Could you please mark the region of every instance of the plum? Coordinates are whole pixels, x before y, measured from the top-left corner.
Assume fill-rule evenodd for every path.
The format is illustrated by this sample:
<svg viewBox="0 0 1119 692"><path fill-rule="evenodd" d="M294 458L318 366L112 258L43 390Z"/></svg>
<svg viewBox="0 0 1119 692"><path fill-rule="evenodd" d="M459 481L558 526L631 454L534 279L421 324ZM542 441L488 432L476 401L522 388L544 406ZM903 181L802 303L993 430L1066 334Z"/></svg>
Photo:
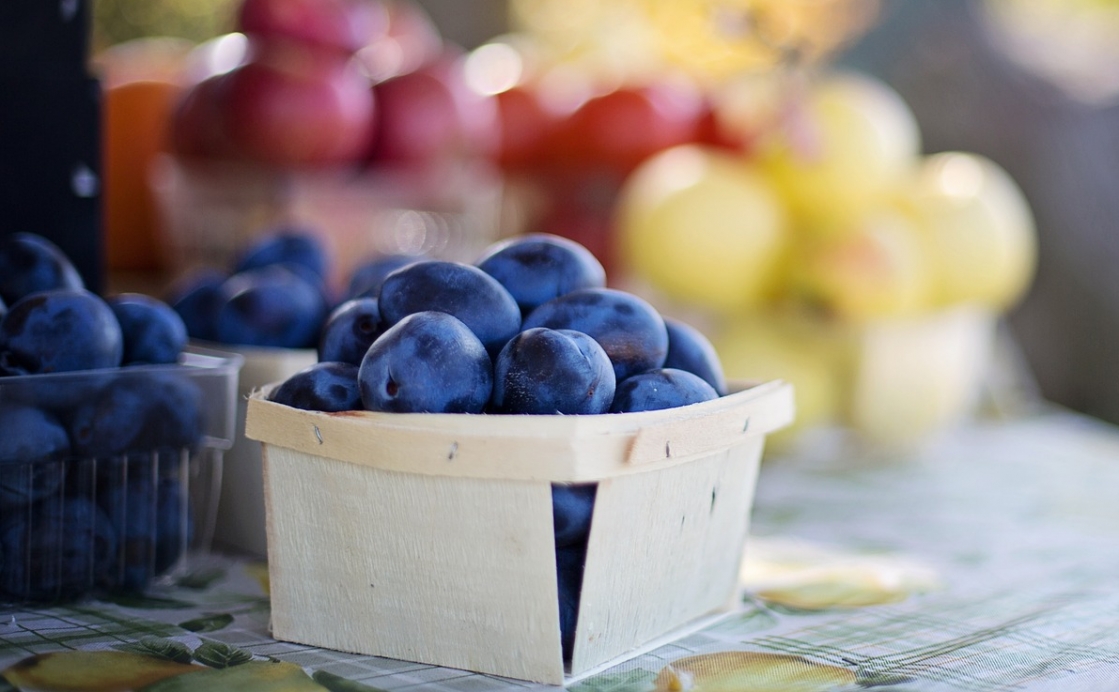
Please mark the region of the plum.
<svg viewBox="0 0 1119 692"><path fill-rule="evenodd" d="M59 289L31 294L15 303L0 322L0 361L5 367L28 374L35 374L119 367L123 352L123 336L117 319L107 304L97 296L82 289Z"/></svg>
<svg viewBox="0 0 1119 692"><path fill-rule="evenodd" d="M186 326L179 314L164 302L146 295L135 293L125 293L109 298L106 302L116 316L121 328L123 339L122 365L137 364L175 364L180 354L186 345L188 337Z"/></svg>
<svg viewBox="0 0 1119 692"><path fill-rule="evenodd" d="M670 318L665 318L669 339L668 351L663 367L688 371L698 376L712 386L720 396L725 395L727 390L725 378L719 357L713 345L699 330L684 322Z"/></svg>
<svg viewBox="0 0 1119 692"><path fill-rule="evenodd" d="M191 274L179 281L172 289L168 298L168 303L182 319L188 334L192 338L213 341L217 340L216 326L218 313L225 299L221 286L230 278L228 273L212 269L205 269Z"/></svg>
<svg viewBox="0 0 1119 692"><path fill-rule="evenodd" d="M70 445L66 430L55 417L34 407L13 403L0 403L0 510L24 506L51 495L61 486L62 464L70 455Z"/></svg>
<svg viewBox="0 0 1119 692"><path fill-rule="evenodd" d="M717 392L705 381L693 373L671 368L663 368L648 371L628 378L618 384L611 412L616 413L647 411L674 408L719 398Z"/></svg>
<svg viewBox="0 0 1119 692"><path fill-rule="evenodd" d="M136 370L122 372L94 397L80 404L73 413L70 423L70 436L74 452L84 457L102 457L164 449L172 450L193 447L202 437L202 394L197 384L189 376Z"/></svg>
<svg viewBox="0 0 1119 692"><path fill-rule="evenodd" d="M347 298L370 297L376 299L379 295L381 286L387 276L397 270L421 260L415 255L389 254L372 259L363 263L353 270L346 293Z"/></svg>
<svg viewBox="0 0 1119 692"><path fill-rule="evenodd" d="M82 497L70 497L63 499L50 499L33 505L29 511L9 513L0 526L0 547L6 558L0 568L0 588L10 596L18 599L38 601L56 601L82 596L95 586L110 582L117 554L117 536L108 519L96 505Z"/></svg>
<svg viewBox="0 0 1119 692"><path fill-rule="evenodd" d="M490 357L482 343L464 323L452 315L434 311L425 311L409 315L390 328L373 343L366 354L359 369L359 379L362 401L365 408L374 411L445 413L481 413L492 395L493 369Z"/></svg>
<svg viewBox="0 0 1119 692"><path fill-rule="evenodd" d="M584 568L586 557L586 543L557 548L556 552L559 616L563 659L570 660L573 650Z"/></svg>
<svg viewBox="0 0 1119 692"><path fill-rule="evenodd" d="M511 339L499 353L495 362L494 383L491 403L495 412L517 414L598 414L607 412L613 399L616 381L613 367L606 353L596 341L580 331L532 328L521 332Z"/></svg>
<svg viewBox="0 0 1119 692"><path fill-rule="evenodd" d="M590 288L573 291L543 304L528 315L521 327L526 330L537 327L575 330L588 334L600 344L612 362L618 382L634 374L663 366L668 348L668 335L664 320L650 304L633 294L609 288Z"/></svg>
<svg viewBox="0 0 1119 692"><path fill-rule="evenodd" d="M336 307L327 318L322 328L318 346L318 361L349 363L358 367L366 352L375 339L384 331L377 299L373 298L359 298L349 300Z"/></svg>
<svg viewBox="0 0 1119 692"><path fill-rule="evenodd" d="M521 314L516 302L506 289L492 277L476 267L456 262L433 260L426 260L409 265L390 274L383 283L379 297L379 305L383 319L389 325L394 325L408 315L425 311L441 311L458 318L477 336L492 357L521 329Z"/></svg>
<svg viewBox="0 0 1119 692"><path fill-rule="evenodd" d="M284 266L272 265L235 274L222 287L226 299L218 311L216 326L216 339L224 343L251 346L290 348L308 348L314 346L327 313L327 304L320 289Z"/></svg>
<svg viewBox="0 0 1119 692"><path fill-rule="evenodd" d="M96 500L118 537L120 553L117 568L111 576L108 586L113 589L138 592L146 589L154 578L167 570L177 561L190 537L193 527L183 486L173 476L154 478L148 470L151 465L146 458L128 459L126 466L118 465L112 482L102 484Z"/></svg>
<svg viewBox="0 0 1119 692"><path fill-rule="evenodd" d="M556 547L565 547L586 542L588 538L597 488L595 484L568 485L552 484L554 531Z"/></svg>
<svg viewBox="0 0 1119 692"><path fill-rule="evenodd" d="M305 410L329 412L356 410L362 410L362 401L358 383L359 366L353 364L340 362L319 362L292 375L268 395L270 401Z"/></svg>
<svg viewBox="0 0 1119 692"><path fill-rule="evenodd" d="M281 228L262 235L247 247L236 261L234 267L234 274L277 264L294 264L304 266L321 278L327 277L329 270L329 260L325 249L322 244L310 231L296 228Z"/></svg>
<svg viewBox="0 0 1119 692"><path fill-rule="evenodd" d="M605 269L589 250L572 240L549 234L530 234L506 240L491 246L476 263L478 267L493 277L509 291L525 316L543 303L578 289L606 287Z"/></svg>
<svg viewBox="0 0 1119 692"><path fill-rule="evenodd" d="M45 238L31 233L16 233L0 240L0 300L11 305L27 295L42 291L61 289L79 290L84 288L84 282L72 263L56 245Z"/></svg>

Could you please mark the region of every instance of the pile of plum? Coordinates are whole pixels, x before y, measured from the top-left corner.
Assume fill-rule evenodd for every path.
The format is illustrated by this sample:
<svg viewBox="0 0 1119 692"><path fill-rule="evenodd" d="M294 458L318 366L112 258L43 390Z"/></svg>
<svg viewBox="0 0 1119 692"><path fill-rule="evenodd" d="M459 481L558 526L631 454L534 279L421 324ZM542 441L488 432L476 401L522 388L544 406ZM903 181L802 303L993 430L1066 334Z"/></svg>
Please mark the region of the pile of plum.
<svg viewBox="0 0 1119 692"><path fill-rule="evenodd" d="M669 408L715 399L727 389L714 347L695 328L665 317L637 295L606 287L604 268L586 248L561 237L537 234L509 239L491 246L475 264L430 260L373 262L362 269L366 279L325 320L317 342L319 362L282 382L269 394L272 401L301 409L329 412L364 410L390 412L564 415L625 413ZM552 485L561 631L565 657L571 653L596 485Z"/></svg>
<svg viewBox="0 0 1119 692"><path fill-rule="evenodd" d="M201 389L177 363L188 338L183 322L167 304L142 294L123 294L104 299L87 290L68 258L48 240L32 234L13 234L0 241L0 600L55 601L80 597L92 591L141 591L180 558L192 533L187 492L180 479L190 452L199 445L203 434Z"/></svg>

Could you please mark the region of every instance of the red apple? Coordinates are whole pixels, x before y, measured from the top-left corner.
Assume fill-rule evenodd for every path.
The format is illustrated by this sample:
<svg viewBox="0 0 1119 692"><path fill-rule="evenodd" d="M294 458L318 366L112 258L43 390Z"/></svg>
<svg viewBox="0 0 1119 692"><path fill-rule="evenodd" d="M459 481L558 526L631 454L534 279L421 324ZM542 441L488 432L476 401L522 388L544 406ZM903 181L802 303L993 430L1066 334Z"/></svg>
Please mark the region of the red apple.
<svg viewBox="0 0 1119 692"><path fill-rule="evenodd" d="M692 84L665 81L638 87L625 87L587 99L561 127L558 144L559 152L567 162L580 166L602 166L627 173L649 156L670 147L694 141L699 133L699 124L705 110L703 98Z"/></svg>
<svg viewBox="0 0 1119 692"><path fill-rule="evenodd" d="M214 75L194 84L183 93L172 113L170 125L171 149L179 156L189 158L227 159L234 157L234 147L226 129L224 107L227 89L226 74Z"/></svg>
<svg viewBox="0 0 1119 692"><path fill-rule="evenodd" d="M462 55L450 54L417 70L388 79L375 85L373 91L377 104L377 135L369 158L377 163L429 164L457 156L488 155L494 151L498 143L500 125L494 98L477 93L466 85Z"/></svg>
<svg viewBox="0 0 1119 692"><path fill-rule="evenodd" d="M498 159L502 166L508 169L524 169L547 165L549 154L548 147L558 128L563 116L543 102L535 87L521 84L495 95L499 115L501 135Z"/></svg>
<svg viewBox="0 0 1119 692"><path fill-rule="evenodd" d="M410 0L398 0L386 4L388 23L385 33L359 51L358 56L366 72L377 82L416 70L423 65L438 59L444 48L442 38L437 28L425 11L416 3Z"/></svg>
<svg viewBox="0 0 1119 692"><path fill-rule="evenodd" d="M384 5L374 0L244 0L240 7L237 22L240 31L251 36L269 39L285 39L352 53L384 34L388 30L389 14Z"/></svg>
<svg viewBox="0 0 1119 692"><path fill-rule="evenodd" d="M368 82L351 60L337 53L289 43L266 42L255 45L251 61L226 74L225 126L238 153L250 160L278 167L319 166L355 161L368 148L373 132L375 104Z"/></svg>

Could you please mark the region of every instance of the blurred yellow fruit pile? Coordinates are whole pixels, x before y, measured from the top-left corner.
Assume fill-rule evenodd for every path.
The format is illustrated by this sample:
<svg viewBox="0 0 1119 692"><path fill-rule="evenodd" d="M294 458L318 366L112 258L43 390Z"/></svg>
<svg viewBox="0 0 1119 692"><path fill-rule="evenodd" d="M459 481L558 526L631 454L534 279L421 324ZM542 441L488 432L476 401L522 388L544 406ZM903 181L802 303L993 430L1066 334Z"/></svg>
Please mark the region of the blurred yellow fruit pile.
<svg viewBox="0 0 1119 692"><path fill-rule="evenodd" d="M1015 182L996 163L975 154L956 152L922 155L918 124L903 99L884 83L862 74L831 71L800 77L772 72L727 81L714 95L714 113L720 124L752 144L743 152L692 145L668 149L645 161L627 180L618 202L619 258L629 273L672 301L713 314L717 327L716 344L730 377L784 377L797 386L800 427L838 421L879 442L909 443L961 416L974 397L985 366L996 317L1023 297L1035 268L1036 234L1030 209Z"/></svg>

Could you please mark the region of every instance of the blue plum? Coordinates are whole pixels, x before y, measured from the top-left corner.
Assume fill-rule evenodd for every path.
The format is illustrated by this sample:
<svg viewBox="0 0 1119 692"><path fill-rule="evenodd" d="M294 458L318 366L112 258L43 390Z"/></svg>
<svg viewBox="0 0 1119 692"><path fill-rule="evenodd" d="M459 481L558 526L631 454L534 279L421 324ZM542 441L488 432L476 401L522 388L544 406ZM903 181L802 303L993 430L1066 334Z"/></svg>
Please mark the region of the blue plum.
<svg viewBox="0 0 1119 692"><path fill-rule="evenodd" d="M174 564L182 553L193 527L184 488L175 477L154 478L141 470L148 464L141 463L135 472L120 474L113 483L102 483L97 502L117 535L119 543L118 567L110 576L108 587L116 590L139 592L145 590L153 580Z"/></svg>
<svg viewBox="0 0 1119 692"><path fill-rule="evenodd" d="M359 367L350 363L336 362L319 362L292 375L271 392L269 400L284 405L305 410L330 412L362 410L362 400L358 385L358 377Z"/></svg>
<svg viewBox="0 0 1119 692"><path fill-rule="evenodd" d="M491 402L494 412L516 414L598 414L607 412L613 399L616 381L612 364L601 346L588 335L578 331L532 328L521 332L511 339L497 356L494 367L494 384Z"/></svg>
<svg viewBox="0 0 1119 692"><path fill-rule="evenodd" d="M419 261L420 257L413 255L391 254L378 257L365 262L355 268L351 275L346 294L347 298L370 297L375 298L379 296L381 287L386 277L394 271Z"/></svg>
<svg viewBox="0 0 1119 692"><path fill-rule="evenodd" d="M342 303L331 312L322 328L318 346L318 357L320 361L346 362L358 366L371 344L384 331L377 298L355 298Z"/></svg>
<svg viewBox="0 0 1119 692"><path fill-rule="evenodd" d="M478 267L493 277L509 291L525 315L543 303L578 289L606 287L605 269L589 250L574 241L550 234L531 234L506 240L491 246L476 263Z"/></svg>
<svg viewBox="0 0 1119 692"><path fill-rule="evenodd" d="M368 350L359 369L359 383L364 408L374 411L443 413L481 413L492 395L493 369L490 357L482 343L462 321L446 313L427 311L408 315L381 335Z"/></svg>
<svg viewBox="0 0 1119 692"><path fill-rule="evenodd" d="M511 295L493 278L476 267L460 263L434 260L428 260L415 263L393 272L384 280L379 298L379 304L382 316L387 325L394 325L408 315L425 311L441 311L460 319L478 338L493 357L521 329L521 312Z"/></svg>
<svg viewBox="0 0 1119 692"><path fill-rule="evenodd" d="M727 387L720 359L713 345L700 331L688 324L671 318L665 318L669 339L668 351L663 367L688 371L698 376L712 386L720 396L726 395Z"/></svg>
<svg viewBox="0 0 1119 692"><path fill-rule="evenodd" d="M248 246L235 263L234 273L280 264L296 264L305 267L321 278L327 278L329 271L329 261L327 253L320 240L310 230L295 228L282 228L262 235Z"/></svg>
<svg viewBox="0 0 1119 692"><path fill-rule="evenodd" d="M588 539L597 488L595 484L570 485L552 484L554 531L556 547L564 547L585 543Z"/></svg>
<svg viewBox="0 0 1119 692"><path fill-rule="evenodd" d="M27 295L42 291L61 289L79 290L84 288L83 281L71 262L54 243L38 235L27 233L15 233L0 240L0 299L10 306Z"/></svg>
<svg viewBox="0 0 1119 692"><path fill-rule="evenodd" d="M316 343L328 310L327 304L320 289L289 269L278 264L236 274L223 285L225 300L218 312L216 327L217 340L224 343L251 346L289 348L312 348Z"/></svg>
<svg viewBox="0 0 1119 692"><path fill-rule="evenodd" d="M618 384L611 412L618 413L658 410L678 407L715 399L719 396L712 386L693 373L670 368L662 368L648 371L628 378Z"/></svg>
<svg viewBox="0 0 1119 692"><path fill-rule="evenodd" d="M120 326L112 311L102 299L84 290L61 289L31 294L14 304L0 323L0 360L5 366L30 374L36 374L119 367L123 352L123 338Z"/></svg>
<svg viewBox="0 0 1119 692"><path fill-rule="evenodd" d="M221 286L230 278L227 273L207 268L194 273L180 280L171 290L168 297L168 303L182 319L190 338L212 341L217 341L217 315L225 299Z"/></svg>
<svg viewBox="0 0 1119 692"><path fill-rule="evenodd" d="M556 549L558 599L562 651L564 660L570 660L573 651L586 555L586 544L577 544Z"/></svg>
<svg viewBox="0 0 1119 692"><path fill-rule="evenodd" d="M529 314L521 328L526 329L538 327L575 330L586 333L600 344L612 362L618 382L634 374L662 366L668 350L668 334L663 318L648 302L630 293L608 288L592 288L576 290L545 303Z"/></svg>
<svg viewBox="0 0 1119 692"><path fill-rule="evenodd" d="M116 316L121 328L123 339L122 365L137 364L175 364L180 354L186 345L188 337L186 327L181 317L166 303L146 295L134 293L125 293L107 299L107 303Z"/></svg>
<svg viewBox="0 0 1119 692"><path fill-rule="evenodd" d="M29 511L10 513L0 526L0 546L5 557L0 573L0 588L14 599L42 602L52 602L81 597L97 586L110 582L117 555L117 536L108 519L96 505L82 497L68 497L63 499L50 499L32 506Z"/></svg>
<svg viewBox="0 0 1119 692"><path fill-rule="evenodd" d="M184 374L136 371L124 371L95 396L79 405L73 413L70 428L71 443L75 454L87 457L103 457L155 450L188 448L197 444L202 435L202 394L197 384Z"/></svg>
<svg viewBox="0 0 1119 692"><path fill-rule="evenodd" d="M3 299L0 297L0 319L4 319L3 318L7 311L7 306Z"/></svg>
<svg viewBox="0 0 1119 692"><path fill-rule="evenodd" d="M70 455L70 443L65 429L55 417L34 407L12 403L0 403L0 512L27 505L51 495L61 486L62 464Z"/></svg>

